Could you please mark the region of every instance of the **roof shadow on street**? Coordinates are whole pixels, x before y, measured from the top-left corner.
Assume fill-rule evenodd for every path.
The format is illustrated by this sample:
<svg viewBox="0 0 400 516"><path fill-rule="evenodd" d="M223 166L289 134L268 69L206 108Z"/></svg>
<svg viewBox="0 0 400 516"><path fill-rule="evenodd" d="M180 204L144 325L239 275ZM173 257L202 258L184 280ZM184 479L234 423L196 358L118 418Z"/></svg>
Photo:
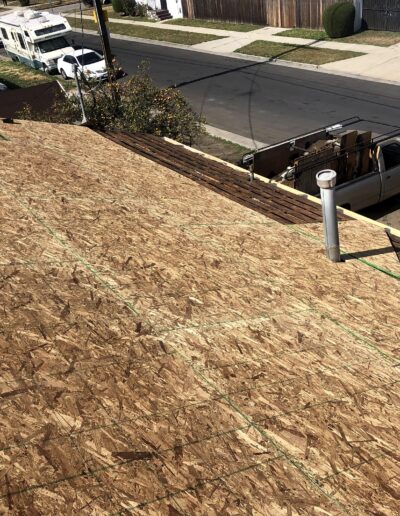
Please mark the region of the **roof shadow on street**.
<svg viewBox="0 0 400 516"><path fill-rule="evenodd" d="M295 48L291 48L283 52L274 55L267 58L263 61L256 62L220 72L208 75L195 79L188 81L184 81L180 83L170 86L175 89L209 79L222 76L255 67L263 64L267 64L273 62L281 57L289 54L303 48L309 48L319 42L324 41L324 38L321 38L305 45L296 45ZM249 57L253 57L250 54Z"/></svg>

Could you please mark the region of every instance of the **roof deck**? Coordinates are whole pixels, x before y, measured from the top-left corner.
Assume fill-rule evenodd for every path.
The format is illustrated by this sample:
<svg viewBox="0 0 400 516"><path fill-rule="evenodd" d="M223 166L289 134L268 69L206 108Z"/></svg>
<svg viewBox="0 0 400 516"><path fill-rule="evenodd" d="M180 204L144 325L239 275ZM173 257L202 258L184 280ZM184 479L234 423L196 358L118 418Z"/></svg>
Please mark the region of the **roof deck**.
<svg viewBox="0 0 400 516"><path fill-rule="evenodd" d="M394 252L381 250L390 246L382 227L346 215L340 223L342 245L349 254L345 263L331 264L324 255L320 220L286 223L243 205L166 166L108 140L86 128L23 122L14 125L0 124L0 135L0 250L0 512L74 513L195 514L397 514L399 507L399 458L398 454L400 334L399 280L400 266ZM186 161L187 173L196 167Z"/></svg>

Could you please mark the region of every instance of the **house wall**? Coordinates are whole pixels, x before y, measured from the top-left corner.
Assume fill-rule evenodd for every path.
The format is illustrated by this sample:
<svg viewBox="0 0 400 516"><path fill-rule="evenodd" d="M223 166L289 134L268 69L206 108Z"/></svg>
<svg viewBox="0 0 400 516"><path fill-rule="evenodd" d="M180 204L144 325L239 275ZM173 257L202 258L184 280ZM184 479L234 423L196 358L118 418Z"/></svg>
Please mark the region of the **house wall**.
<svg viewBox="0 0 400 516"><path fill-rule="evenodd" d="M183 16L183 12L182 1L180 0L167 0L167 6L170 13L173 17L174 18L182 18Z"/></svg>
<svg viewBox="0 0 400 516"><path fill-rule="evenodd" d="M182 0L167 0L167 7L170 13L174 18L178 18L183 17ZM140 2L147 5L151 8L155 10L162 9L161 0L137 0Z"/></svg>
<svg viewBox="0 0 400 516"><path fill-rule="evenodd" d="M161 8L160 0L138 0L139 3L147 5L152 9L156 10Z"/></svg>

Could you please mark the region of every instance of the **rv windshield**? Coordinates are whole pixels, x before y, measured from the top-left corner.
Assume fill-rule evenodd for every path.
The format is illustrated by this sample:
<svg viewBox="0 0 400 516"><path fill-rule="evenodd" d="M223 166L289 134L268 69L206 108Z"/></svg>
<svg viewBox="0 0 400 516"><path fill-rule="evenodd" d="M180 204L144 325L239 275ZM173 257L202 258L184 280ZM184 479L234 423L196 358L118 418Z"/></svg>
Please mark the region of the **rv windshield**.
<svg viewBox="0 0 400 516"><path fill-rule="evenodd" d="M67 41L64 37L58 37L45 41L39 42L38 44L40 49L42 53L46 53L61 49L70 46Z"/></svg>

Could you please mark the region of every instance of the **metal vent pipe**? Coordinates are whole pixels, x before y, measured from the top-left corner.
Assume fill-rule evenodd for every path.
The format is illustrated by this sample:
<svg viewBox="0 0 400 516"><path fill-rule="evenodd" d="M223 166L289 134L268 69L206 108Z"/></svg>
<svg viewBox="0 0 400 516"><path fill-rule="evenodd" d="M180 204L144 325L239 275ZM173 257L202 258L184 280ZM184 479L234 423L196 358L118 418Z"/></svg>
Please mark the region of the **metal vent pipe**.
<svg viewBox="0 0 400 516"><path fill-rule="evenodd" d="M336 202L336 197L335 188L337 175L335 171L330 169L318 172L316 176L317 183L320 188L322 206L325 242L326 254L329 259L334 262L341 262L340 251L338 224Z"/></svg>

